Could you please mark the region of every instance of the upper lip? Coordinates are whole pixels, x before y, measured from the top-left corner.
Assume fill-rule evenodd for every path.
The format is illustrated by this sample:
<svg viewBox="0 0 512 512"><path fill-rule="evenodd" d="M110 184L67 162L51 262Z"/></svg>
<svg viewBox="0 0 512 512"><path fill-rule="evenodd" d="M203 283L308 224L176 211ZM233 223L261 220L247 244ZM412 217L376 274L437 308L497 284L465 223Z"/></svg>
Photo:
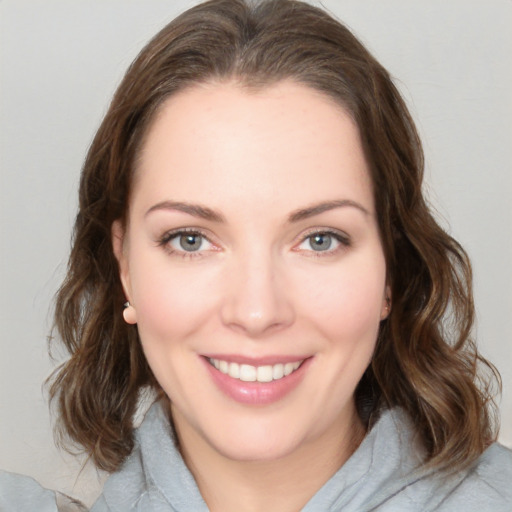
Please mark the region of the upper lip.
<svg viewBox="0 0 512 512"><path fill-rule="evenodd" d="M216 359L241 364L245 364L257 367L258 366L272 365L290 363L298 362L307 359L312 356L284 355L272 355L257 357L253 357L235 354L226 354L213 353L209 354L203 354L203 357L210 359Z"/></svg>

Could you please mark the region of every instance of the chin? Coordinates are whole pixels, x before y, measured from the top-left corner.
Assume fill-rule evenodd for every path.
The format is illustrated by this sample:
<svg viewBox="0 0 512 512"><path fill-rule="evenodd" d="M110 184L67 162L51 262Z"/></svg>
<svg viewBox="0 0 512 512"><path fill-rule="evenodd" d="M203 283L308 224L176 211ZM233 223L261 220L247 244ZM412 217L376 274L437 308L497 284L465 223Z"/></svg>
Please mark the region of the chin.
<svg viewBox="0 0 512 512"><path fill-rule="evenodd" d="M282 417L278 413L263 415L261 410L259 415L250 414L244 418L232 418L232 421L227 421L212 428L205 429L202 433L203 439L216 451L228 459L242 461L271 461L284 458L295 452L300 451L312 441L322 436L321 432L316 431L318 425L309 425L305 422L301 422L294 418L294 414L287 414Z"/></svg>
<svg viewBox="0 0 512 512"><path fill-rule="evenodd" d="M270 439L266 436L262 436L258 438L253 437L249 440L247 437L216 442L213 439L211 443L218 453L231 460L243 462L269 462L284 458L294 452L300 444L299 440L295 443L293 439L282 439L276 438Z"/></svg>

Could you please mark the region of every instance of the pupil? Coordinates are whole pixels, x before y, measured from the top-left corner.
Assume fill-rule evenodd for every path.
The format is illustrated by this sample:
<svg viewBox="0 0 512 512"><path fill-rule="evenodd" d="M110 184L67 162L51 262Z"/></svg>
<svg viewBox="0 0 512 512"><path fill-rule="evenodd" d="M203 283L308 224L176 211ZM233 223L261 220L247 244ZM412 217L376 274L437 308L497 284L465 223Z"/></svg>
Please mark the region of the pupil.
<svg viewBox="0 0 512 512"><path fill-rule="evenodd" d="M326 234L317 234L312 237L310 243L311 247L315 250L320 251L324 251L329 249L331 245L332 240L330 235Z"/></svg>
<svg viewBox="0 0 512 512"><path fill-rule="evenodd" d="M184 250L189 252L198 250L201 245L201 235L190 234L180 236L180 245Z"/></svg>

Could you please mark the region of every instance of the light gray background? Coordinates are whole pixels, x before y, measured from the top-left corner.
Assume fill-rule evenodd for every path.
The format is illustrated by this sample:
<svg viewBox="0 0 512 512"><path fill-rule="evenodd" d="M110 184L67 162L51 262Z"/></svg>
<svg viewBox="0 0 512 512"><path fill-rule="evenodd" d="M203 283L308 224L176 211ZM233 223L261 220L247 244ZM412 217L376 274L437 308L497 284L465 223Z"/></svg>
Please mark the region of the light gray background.
<svg viewBox="0 0 512 512"><path fill-rule="evenodd" d="M49 304L64 272L76 202L76 188L82 160L111 96L126 67L146 41L169 20L196 1L98 0L0 0L0 117L1 121L0 228L0 468L32 475L45 485L92 500L99 486L95 473L89 467L79 474L78 461L57 451L53 444L47 405L40 386L53 367L46 353L46 337L50 325ZM427 160L427 191L445 226L467 248L474 264L479 339L482 352L496 363L503 376L502 421L502 442L512 447L512 165L512 0L326 0L322 3L355 31L395 77L408 102L423 137Z"/></svg>

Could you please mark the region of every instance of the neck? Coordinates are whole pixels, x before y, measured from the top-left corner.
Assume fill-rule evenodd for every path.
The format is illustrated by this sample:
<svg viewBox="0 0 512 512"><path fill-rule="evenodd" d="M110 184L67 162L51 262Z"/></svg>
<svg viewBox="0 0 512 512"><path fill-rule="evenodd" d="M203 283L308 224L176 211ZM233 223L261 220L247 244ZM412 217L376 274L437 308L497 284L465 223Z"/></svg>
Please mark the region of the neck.
<svg viewBox="0 0 512 512"><path fill-rule="evenodd" d="M301 445L294 452L275 460L241 461L228 458L216 451L195 431L180 431L179 422L175 422L181 453L186 463L195 478L200 491L211 512L254 512L264 510L268 512L296 512L302 509L313 496L346 461L360 444L366 432L354 409L354 416L345 422L345 428L334 428L322 436ZM336 425L342 427L342 421Z"/></svg>

